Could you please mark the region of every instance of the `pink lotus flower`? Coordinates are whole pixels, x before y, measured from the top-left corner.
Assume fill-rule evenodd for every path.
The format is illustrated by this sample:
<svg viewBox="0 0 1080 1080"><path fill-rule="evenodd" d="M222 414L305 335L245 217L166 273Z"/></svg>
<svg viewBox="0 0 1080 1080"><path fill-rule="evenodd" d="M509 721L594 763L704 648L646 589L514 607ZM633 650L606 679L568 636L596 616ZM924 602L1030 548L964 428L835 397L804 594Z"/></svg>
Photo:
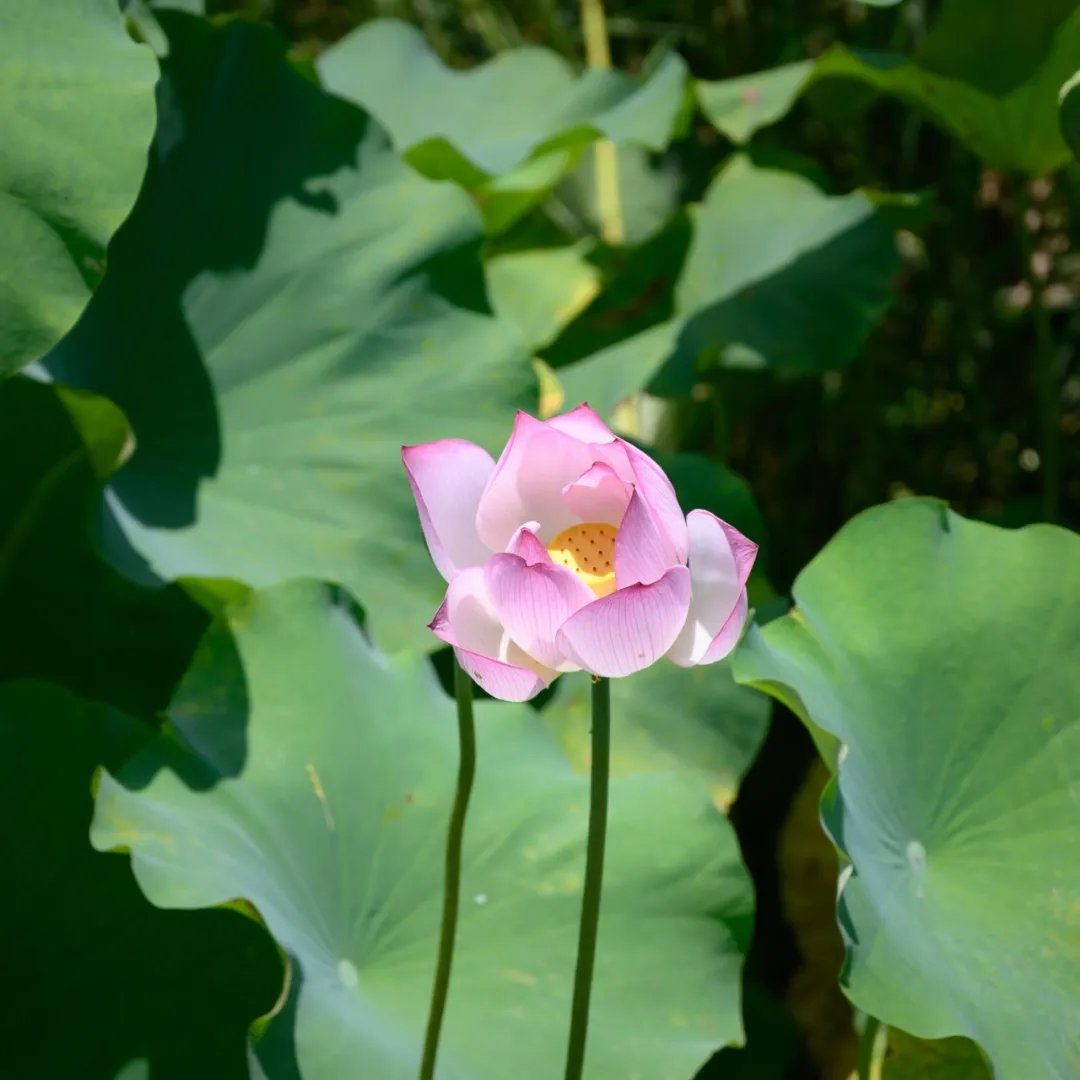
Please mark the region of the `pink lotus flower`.
<svg viewBox="0 0 1080 1080"><path fill-rule="evenodd" d="M608 677L626 676L665 656L681 666L712 663L727 655L737 642L747 616L746 584L758 547L712 513L696 509L684 518L669 480L659 466L642 451L615 436L592 409L584 405L544 423L519 411L512 435L497 464L483 448L456 438L403 448L402 455L431 557L450 587L429 628L454 648L459 663L491 696L512 701L528 700L563 672L581 670Z"/></svg>

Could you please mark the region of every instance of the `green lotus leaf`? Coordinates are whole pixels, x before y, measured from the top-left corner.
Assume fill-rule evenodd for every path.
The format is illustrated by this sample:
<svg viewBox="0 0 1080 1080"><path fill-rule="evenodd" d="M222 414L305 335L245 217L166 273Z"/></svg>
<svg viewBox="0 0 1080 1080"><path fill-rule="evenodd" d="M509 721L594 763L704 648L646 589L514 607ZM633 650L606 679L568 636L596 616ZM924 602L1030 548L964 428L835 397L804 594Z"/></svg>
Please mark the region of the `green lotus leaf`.
<svg viewBox="0 0 1080 1080"><path fill-rule="evenodd" d="M842 875L839 921L847 942L844 988L860 1008L923 1039L963 1035L983 1045L1004 1080L1073 1076L1080 1067L1080 1021L1076 1007L1076 979L1080 964L1080 864L1064 856L1080 821L1080 664L1080 610L1064 600L1080 590L1080 537L1055 527L1037 526L1013 532L965 520L930 501L910 500L867 511L848 524L795 581L796 611L751 634L735 658L737 678L797 701L799 709L840 741L839 770L823 801L824 824L851 865Z"/></svg>
<svg viewBox="0 0 1080 1080"><path fill-rule="evenodd" d="M887 1035L886 1051L881 1066L882 1080L992 1080L992 1073L978 1046L967 1039L959 1037L931 1041L921 1040L895 1028L890 1028Z"/></svg>
<svg viewBox="0 0 1080 1080"><path fill-rule="evenodd" d="M891 280L899 264L891 233L870 200L860 193L831 197L797 174L756 167L744 158L736 158L709 187L701 203L691 209L692 232L669 303L651 296L649 309L665 316L638 330L633 298L624 305L631 318L620 322L609 297L603 297L583 313L544 356L555 365L568 399L585 399L608 414L618 401L645 386L660 394L688 394L703 363L738 367L767 365L793 373L818 372L845 366L856 357L870 331L891 300ZM674 229L645 247L653 250L678 231ZM582 342L601 345L597 351L582 356Z"/></svg>
<svg viewBox="0 0 1080 1080"><path fill-rule="evenodd" d="M1069 160L1068 139L1059 129L1056 105L1059 88L1075 71L1080 48L1080 12L1074 0L1045 0L1036 4L1022 4L1009 0L947 0L913 57L835 46L814 62L797 62L722 82L697 82L697 94L705 113L718 129L735 141L744 142L759 128L784 116L805 89L827 79L858 80L873 91L893 95L927 115L993 168L1039 175L1055 170Z"/></svg>
<svg viewBox="0 0 1080 1080"><path fill-rule="evenodd" d="M740 781L761 745L767 730L770 708L766 698L734 683L728 661L687 670L664 662L647 669L630 680L616 680L612 686L612 710L618 720L613 730L612 768L615 775L677 770L699 777L711 790L715 807L725 811L735 799ZM579 771L587 771L590 752L589 725L590 681L588 675L574 674L559 679L556 697L543 711L544 720Z"/></svg>
<svg viewBox="0 0 1080 1080"><path fill-rule="evenodd" d="M486 263L492 304L496 311L517 325L525 341L534 349L546 345L594 298L600 289L599 272L587 259L589 245L587 241L577 245L546 249L529 249L497 256Z"/></svg>
<svg viewBox="0 0 1080 1080"><path fill-rule="evenodd" d="M286 63L283 42L267 31L239 21L220 28L177 12L158 15L170 38L154 164L135 210L115 241L109 275L76 330L47 359L57 380L101 392L122 407L133 428L136 451L109 485L103 544L115 565L140 582L207 576L261 585L307 574L343 584L364 604L374 631L387 647L433 643L425 628L443 587L420 541L416 513L400 463L400 446L455 435L499 450L514 407L535 405L535 380L525 345L512 321L491 314L480 259L481 223L465 192L420 178L390 149L384 135L364 113L309 84Z"/></svg>
<svg viewBox="0 0 1080 1080"><path fill-rule="evenodd" d="M702 109L712 124L733 142L744 143L758 130L783 117L801 94L812 77L814 65L812 61L799 61L749 75L718 81L699 80L694 86Z"/></svg>
<svg viewBox="0 0 1080 1080"><path fill-rule="evenodd" d="M0 113L4 134L0 151L0 232L4 237L4 253L0 263L0 378L42 356L76 322L101 274L107 242L132 207L142 179L154 123L154 86L158 69L151 50L129 39L116 0L51 0L46 5L15 1L0 5Z"/></svg>
<svg viewBox="0 0 1080 1080"><path fill-rule="evenodd" d="M348 613L323 586L302 582L274 587L233 605L208 634L172 706L165 735L113 777L102 776L92 836L95 847L129 849L143 892L160 907L198 908L238 896L253 903L294 964L295 1030L284 1038L285 1014L271 1023L257 1049L268 1076L289 1074L282 1048L293 1042L300 1073L311 1080L362 1075L389 1080L416 1076L431 984L441 903L442 847L452 793L457 739L453 708L424 659L404 654L390 659L373 650ZM479 763L466 837L463 902L450 1003L440 1055L440 1075L475 1079L557 1075L562 1068L583 872L588 779L574 772L531 708L484 702L477 704ZM683 1080L724 1043L740 1040L739 973L751 917L750 887L732 831L704 788L681 773L653 773L613 782L605 890L587 1068L593 1076L642 1075Z"/></svg>
<svg viewBox="0 0 1080 1080"><path fill-rule="evenodd" d="M1057 98L1060 86L1075 71L1080 48L1080 12L1074 0L1050 0L1034 5L1015 4L1009 0L947 0L913 59L834 48L819 61L814 78L845 77L857 79L880 92L891 94L923 112L979 156L990 167L1040 176L1066 163L1070 155L1058 125Z"/></svg>
<svg viewBox="0 0 1080 1080"><path fill-rule="evenodd" d="M466 72L448 68L432 50L417 27L394 19L375 19L364 24L319 56L318 69L324 87L366 109L389 133L395 146L428 175L474 186L493 176L500 176L549 151L583 145L601 136L658 150L666 147L683 100L686 66L676 54L670 52L642 84L618 70L589 70L577 75L562 57L544 48L526 47L505 52Z"/></svg>
<svg viewBox="0 0 1080 1080"><path fill-rule="evenodd" d="M683 175L671 156L662 156L641 146L626 142L617 144L615 149L617 190L619 195L619 215L626 245L641 245L659 233L679 212ZM577 223L584 223L598 235L603 229L597 189L596 153L586 153L573 172L565 178L555 191L555 199L573 214Z"/></svg>

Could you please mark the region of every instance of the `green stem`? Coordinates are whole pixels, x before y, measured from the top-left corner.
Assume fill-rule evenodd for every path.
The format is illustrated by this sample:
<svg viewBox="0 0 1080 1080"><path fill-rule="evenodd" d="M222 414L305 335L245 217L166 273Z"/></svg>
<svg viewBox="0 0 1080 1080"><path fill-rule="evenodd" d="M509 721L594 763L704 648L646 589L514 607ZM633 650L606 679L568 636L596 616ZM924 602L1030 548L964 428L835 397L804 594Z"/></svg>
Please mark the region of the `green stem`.
<svg viewBox="0 0 1080 1080"><path fill-rule="evenodd" d="M565 1076L567 1080L580 1080L583 1070L589 1014L589 1007L598 932L606 833L610 752L610 684L607 678L594 677L592 687L592 741L590 801L585 875Z"/></svg>
<svg viewBox="0 0 1080 1080"><path fill-rule="evenodd" d="M467 809L475 775L476 763L476 745L471 680L459 665L455 665L455 680L460 752L457 785L447 835L443 905L437 963L420 1071L420 1080L433 1080L438 1046L449 987L453 958L460 893L463 838Z"/></svg>
<svg viewBox="0 0 1080 1080"><path fill-rule="evenodd" d="M1052 523L1058 520L1060 513L1060 452L1059 381L1055 366L1055 351L1051 325L1043 294L1044 284L1034 269L1034 247L1032 233L1026 221L1031 204L1023 180L1018 183L1020 219L1019 224L1021 245L1024 261L1025 278L1030 290L1030 308L1035 330L1036 348L1036 373L1041 449L1040 454L1044 519Z"/></svg>
<svg viewBox="0 0 1080 1080"><path fill-rule="evenodd" d="M861 1034L858 1048L857 1071L858 1080L871 1080L878 1037L882 1027L880 1019L868 1014Z"/></svg>

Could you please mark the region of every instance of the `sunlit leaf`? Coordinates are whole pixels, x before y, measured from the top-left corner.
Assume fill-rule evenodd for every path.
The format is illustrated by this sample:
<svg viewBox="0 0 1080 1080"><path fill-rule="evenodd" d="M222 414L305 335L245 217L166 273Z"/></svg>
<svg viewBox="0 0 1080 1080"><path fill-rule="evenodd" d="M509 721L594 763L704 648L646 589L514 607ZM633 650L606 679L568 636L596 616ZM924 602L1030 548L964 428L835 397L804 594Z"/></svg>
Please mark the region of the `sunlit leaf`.
<svg viewBox="0 0 1080 1080"><path fill-rule="evenodd" d="M318 66L325 87L365 108L388 130L395 146L429 174L472 185L484 177L503 175L542 151L587 143L602 135L619 142L628 141L657 150L665 147L682 100L686 67L676 54L669 54L643 85L621 71L590 69L577 75L563 58L545 48L529 47L504 52L474 70L451 70L434 53L419 30L405 22L379 18L364 24L321 55Z"/></svg>
<svg viewBox="0 0 1080 1080"><path fill-rule="evenodd" d="M150 900L163 907L200 907L240 895L254 904L293 961L296 983L295 1052L301 1074L311 1080L368 1075L391 1080L416 1076L439 924L443 836L452 793L457 736L452 707L425 661L404 654L391 660L372 650L347 613L319 585L296 583L257 594L229 609L228 623L212 630L170 712L170 732L114 778L103 776L92 837L97 848L130 847L137 878ZM466 838L464 898L440 1070L447 1076L481 1080L558 1074L562 1069L583 869L588 780L573 771L530 708L482 702L477 708L479 767ZM613 783L605 891L587 1069L597 1076L643 1075L684 1080L720 1045L740 1038L739 971L750 920L751 895L732 831L710 804L707 789L682 773L631 776ZM272 1035L285 1017L272 1023L260 1051L269 1077L285 1068ZM204 695L220 685L233 688L207 712Z"/></svg>
<svg viewBox="0 0 1080 1080"><path fill-rule="evenodd" d="M616 775L677 769L700 777L711 790L716 808L726 810L735 797L741 779L764 738L770 710L767 698L734 684L728 662L685 670L665 662L657 664L631 679L617 680L612 685L612 710L618 721L614 727L612 765ZM586 674L564 676L558 683L555 700L544 709L543 718L581 772L587 771L589 758L589 721L590 679Z"/></svg>
<svg viewBox="0 0 1080 1080"><path fill-rule="evenodd" d="M869 1013L925 1039L964 1034L982 1044L1005 1080L1074 1075L1080 1065L1080 1023L1076 1008L1076 974L1080 967L1080 866L1062 855L1075 835L1080 806L1079 611L1062 600L1080 589L1080 538L1046 525L1013 532L961 519L934 502L911 500L868 511L847 525L795 582L796 611L751 634L735 658L739 680L796 697L801 709L842 742L839 770L823 801L826 827L852 866L844 874L838 917L848 945L843 982L854 1003Z"/></svg>
<svg viewBox="0 0 1080 1080"><path fill-rule="evenodd" d="M518 326L525 341L535 349L544 346L596 296L600 288L599 271L586 260L587 246L580 245L551 249L533 249L499 256L487 262L487 270L492 304L495 310Z"/></svg>
<svg viewBox="0 0 1080 1080"><path fill-rule="evenodd" d="M141 581L192 576L233 579L259 585L307 574L345 584L367 608L372 628L387 646L433 643L426 627L443 588L425 551L400 462L400 446L446 436L470 437L496 451L505 439L514 406L535 407L535 380L517 327L490 312L479 254L481 224L465 192L420 178L389 149L384 135L362 112L309 84L286 64L283 42L257 27L236 22L222 28L167 10L158 16L170 35L155 163L137 207L115 242L109 275L79 326L47 360L56 378L106 394L123 409L133 427L136 451L108 488L108 509L114 519L103 538L114 563Z"/></svg>
<svg viewBox="0 0 1080 1080"><path fill-rule="evenodd" d="M74 324L101 275L106 243L132 207L143 174L154 123L154 84L158 69L151 51L129 39L116 0L51 0L44 4L11 0L0 5L0 226L4 240L0 268L0 378L42 355Z"/></svg>
<svg viewBox="0 0 1080 1080"><path fill-rule="evenodd" d="M575 73L563 57L545 48L531 46L507 51L470 70L452 70L436 55L417 27L392 19L375 19L362 25L321 55L317 67L324 87L365 108L389 133L395 146L424 175L454 181L477 191L490 230L498 233L538 201L580 162L582 149L600 137L657 151L667 146L684 100L687 67L677 54L669 52L641 82L615 69Z"/></svg>

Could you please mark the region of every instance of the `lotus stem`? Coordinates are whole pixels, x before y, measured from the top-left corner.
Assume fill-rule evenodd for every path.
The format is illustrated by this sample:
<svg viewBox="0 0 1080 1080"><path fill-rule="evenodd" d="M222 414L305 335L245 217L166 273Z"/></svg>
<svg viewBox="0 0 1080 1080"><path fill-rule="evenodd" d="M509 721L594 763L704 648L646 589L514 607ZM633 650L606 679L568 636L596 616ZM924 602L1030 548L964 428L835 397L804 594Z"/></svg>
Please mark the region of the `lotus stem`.
<svg viewBox="0 0 1080 1080"><path fill-rule="evenodd" d="M421 1080L433 1080L438 1047L450 982L454 952L460 895L463 839L467 810L476 771L476 743L471 678L455 663L455 689L459 736L459 765L456 789L447 833L442 916L436 969L419 1076Z"/></svg>
<svg viewBox="0 0 1080 1080"><path fill-rule="evenodd" d="M580 1080L583 1071L598 931L606 836L610 756L610 684L607 678L594 677L592 685L592 732L591 777L586 864L565 1076L567 1080Z"/></svg>

